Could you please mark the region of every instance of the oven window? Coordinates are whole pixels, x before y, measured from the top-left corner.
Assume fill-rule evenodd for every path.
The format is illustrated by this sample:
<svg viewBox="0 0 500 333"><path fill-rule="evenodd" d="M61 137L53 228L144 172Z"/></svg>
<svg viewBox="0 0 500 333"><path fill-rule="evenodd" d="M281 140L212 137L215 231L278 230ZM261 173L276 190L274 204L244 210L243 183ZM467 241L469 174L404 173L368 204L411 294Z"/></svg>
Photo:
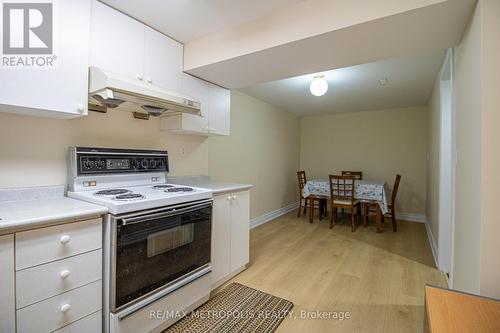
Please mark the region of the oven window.
<svg viewBox="0 0 500 333"><path fill-rule="evenodd" d="M123 225L119 222L117 227L115 281L115 309L120 307L201 267L210 262L211 236L211 221L212 207L208 206L200 209L162 218L145 219L144 221Z"/></svg>
<svg viewBox="0 0 500 333"><path fill-rule="evenodd" d="M193 242L194 236L194 223L186 224L180 226L155 233L148 236L148 252L147 254L148 258L158 255Z"/></svg>

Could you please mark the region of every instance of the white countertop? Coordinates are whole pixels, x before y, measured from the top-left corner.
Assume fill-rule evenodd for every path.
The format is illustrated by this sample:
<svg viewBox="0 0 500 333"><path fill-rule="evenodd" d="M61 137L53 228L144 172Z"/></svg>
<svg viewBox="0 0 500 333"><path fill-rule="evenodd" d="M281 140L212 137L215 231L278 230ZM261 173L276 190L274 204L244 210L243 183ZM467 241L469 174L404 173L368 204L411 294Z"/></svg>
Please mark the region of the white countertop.
<svg viewBox="0 0 500 333"><path fill-rule="evenodd" d="M212 191L214 195L226 192L239 191L241 191L249 189L253 187L254 186L250 184L228 183L214 182L211 182L207 183L197 184L196 186L212 190Z"/></svg>
<svg viewBox="0 0 500 333"><path fill-rule="evenodd" d="M107 208L103 206L92 204L86 202L65 197L54 197L52 198L29 200L21 200L0 202L0 234L6 234L24 230L58 224L69 221L101 216L107 213Z"/></svg>

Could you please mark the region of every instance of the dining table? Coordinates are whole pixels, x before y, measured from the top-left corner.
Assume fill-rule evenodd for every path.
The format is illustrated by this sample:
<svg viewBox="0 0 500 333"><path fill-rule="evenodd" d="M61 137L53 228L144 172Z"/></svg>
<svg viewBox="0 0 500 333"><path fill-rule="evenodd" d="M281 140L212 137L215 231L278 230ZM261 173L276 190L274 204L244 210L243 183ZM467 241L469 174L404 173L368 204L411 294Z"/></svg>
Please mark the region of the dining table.
<svg viewBox="0 0 500 333"><path fill-rule="evenodd" d="M362 203L369 204L376 204L376 218L377 232L381 232L381 221L384 214L388 213L387 192L387 184L385 181L373 180L355 180L355 189L354 198ZM330 198L330 185L328 179L316 179L307 181L303 189L303 196L306 198L311 195L328 198ZM312 220L312 215L310 215L310 219Z"/></svg>

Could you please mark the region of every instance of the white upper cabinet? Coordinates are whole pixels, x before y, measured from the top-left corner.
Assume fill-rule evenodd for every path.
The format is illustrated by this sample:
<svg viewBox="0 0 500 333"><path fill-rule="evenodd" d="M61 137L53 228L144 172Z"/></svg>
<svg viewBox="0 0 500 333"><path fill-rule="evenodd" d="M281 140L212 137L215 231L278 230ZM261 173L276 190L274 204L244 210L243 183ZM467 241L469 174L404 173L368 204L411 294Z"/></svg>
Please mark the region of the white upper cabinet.
<svg viewBox="0 0 500 333"><path fill-rule="evenodd" d="M181 93L196 99L201 103L201 116L199 116L188 114L182 114L183 118L183 130L195 133L203 133L208 131L209 121L209 86L207 82L196 78L190 75L183 73L182 78L182 82Z"/></svg>
<svg viewBox="0 0 500 333"><path fill-rule="evenodd" d="M144 75L145 49L145 28L143 24L95 0L93 0L92 7L90 57L90 64L115 73L124 75L132 78L143 79Z"/></svg>
<svg viewBox="0 0 500 333"><path fill-rule="evenodd" d="M144 77L145 81L175 92L180 92L181 86L183 66L183 45L174 40L169 38L153 29L145 26Z"/></svg>
<svg viewBox="0 0 500 333"><path fill-rule="evenodd" d="M91 6L90 0L75 0L71 1L52 1L52 39L53 49L51 54L22 54L22 50L17 52L20 54L4 55L11 59L25 59L27 65L22 68L8 68L0 67L0 111L30 115L60 118L69 118L87 115L87 103L89 52L90 18ZM23 48L30 48L50 45L50 39L43 41L48 37L36 38L32 36L26 46L21 40ZM29 65L30 59L35 59L40 64L44 59L47 65L51 58L54 66L45 65L40 67ZM42 22L50 22L46 11L42 15ZM19 43L13 46L21 47Z"/></svg>
<svg viewBox="0 0 500 333"><path fill-rule="evenodd" d="M175 132L202 135L230 135L230 90L218 86L199 79L188 74L184 74L182 93L199 100L202 106L202 117L186 114L181 114L172 116L168 116L161 119L161 129Z"/></svg>
<svg viewBox="0 0 500 333"><path fill-rule="evenodd" d="M222 88L216 85L210 84L209 91L209 109L210 113L209 118L209 129L211 133L221 135L230 135L230 90Z"/></svg>

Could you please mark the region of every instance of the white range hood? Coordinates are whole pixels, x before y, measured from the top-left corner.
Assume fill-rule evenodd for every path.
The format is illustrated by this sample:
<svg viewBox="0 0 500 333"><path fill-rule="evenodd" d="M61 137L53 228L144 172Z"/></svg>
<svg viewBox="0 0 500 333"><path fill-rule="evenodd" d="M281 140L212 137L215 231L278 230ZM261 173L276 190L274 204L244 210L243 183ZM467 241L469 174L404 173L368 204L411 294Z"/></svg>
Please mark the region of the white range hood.
<svg viewBox="0 0 500 333"><path fill-rule="evenodd" d="M197 115L201 115L201 103L190 97L167 90L149 83L126 77L95 67L90 67L89 72L89 103L99 105L108 108L114 108L132 112L146 113L155 116L171 115L181 113L188 113Z"/></svg>

